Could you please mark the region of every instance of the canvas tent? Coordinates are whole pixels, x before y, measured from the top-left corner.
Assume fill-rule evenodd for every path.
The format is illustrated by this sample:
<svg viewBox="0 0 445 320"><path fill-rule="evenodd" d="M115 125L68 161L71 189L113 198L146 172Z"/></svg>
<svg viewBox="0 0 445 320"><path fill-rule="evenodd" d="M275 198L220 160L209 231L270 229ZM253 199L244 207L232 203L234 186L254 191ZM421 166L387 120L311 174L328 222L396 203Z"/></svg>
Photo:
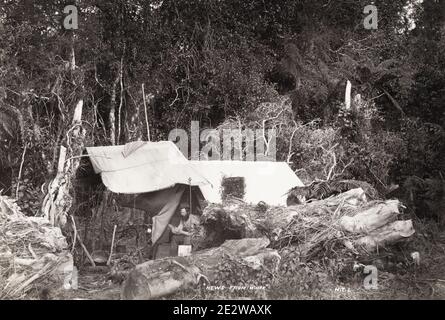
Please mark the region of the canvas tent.
<svg viewBox="0 0 445 320"><path fill-rule="evenodd" d="M199 188L209 183L188 161L176 146L171 141L162 141L160 142L134 142L126 145L93 147L88 147L87 151L95 172L100 175L105 186L112 192L124 195L122 205L144 210L153 215L152 242L156 243L164 233L167 226L181 202L191 203L195 212L199 206L199 201L203 196Z"/></svg>
<svg viewBox="0 0 445 320"><path fill-rule="evenodd" d="M222 188L221 183L224 177L244 177L245 185L245 195L243 201L255 204L262 201L270 205L286 205L287 192L292 188L296 186L305 186L285 162L247 161L190 161L191 165L209 181L211 185L206 185L201 187L204 197L210 202L217 203L221 203Z"/></svg>
<svg viewBox="0 0 445 320"><path fill-rule="evenodd" d="M100 173L104 185L111 191L117 193L131 194L151 192L166 189L172 187L177 184L183 184L188 185L191 178L191 184L195 186L202 186L209 183L204 177L190 165L188 161L172 141L162 141L160 142L134 142L126 145L98 147L88 147L87 151L89 155L94 169L96 173Z"/></svg>

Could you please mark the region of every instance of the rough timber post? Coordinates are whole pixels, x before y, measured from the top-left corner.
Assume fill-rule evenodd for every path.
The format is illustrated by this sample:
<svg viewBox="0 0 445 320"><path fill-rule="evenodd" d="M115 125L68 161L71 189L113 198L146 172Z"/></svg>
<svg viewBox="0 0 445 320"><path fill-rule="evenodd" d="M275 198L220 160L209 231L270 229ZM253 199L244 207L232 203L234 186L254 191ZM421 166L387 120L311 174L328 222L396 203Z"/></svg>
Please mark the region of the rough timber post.
<svg viewBox="0 0 445 320"><path fill-rule="evenodd" d="M61 145L59 156L58 168L56 176L50 183L48 187L48 191L42 205L42 213L50 222L54 226L63 226L67 220L67 216L72 204L72 198L69 193L71 185L71 180L75 173L80 163L80 159L84 146L85 131L82 126L81 117L82 119L83 100L80 100L76 106L73 118L72 125L66 134L66 147ZM67 159L67 154L71 157Z"/></svg>

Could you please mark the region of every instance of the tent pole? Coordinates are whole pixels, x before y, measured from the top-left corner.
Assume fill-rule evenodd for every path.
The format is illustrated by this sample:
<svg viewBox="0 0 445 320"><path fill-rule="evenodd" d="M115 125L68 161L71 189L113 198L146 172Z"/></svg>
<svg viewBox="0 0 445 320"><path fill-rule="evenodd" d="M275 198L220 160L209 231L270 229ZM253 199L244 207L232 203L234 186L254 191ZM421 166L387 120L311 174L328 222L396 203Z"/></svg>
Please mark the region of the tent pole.
<svg viewBox="0 0 445 320"><path fill-rule="evenodd" d="M191 178L188 179L189 185L189 199L190 211L190 215L192 212L192 197L191 182Z"/></svg>

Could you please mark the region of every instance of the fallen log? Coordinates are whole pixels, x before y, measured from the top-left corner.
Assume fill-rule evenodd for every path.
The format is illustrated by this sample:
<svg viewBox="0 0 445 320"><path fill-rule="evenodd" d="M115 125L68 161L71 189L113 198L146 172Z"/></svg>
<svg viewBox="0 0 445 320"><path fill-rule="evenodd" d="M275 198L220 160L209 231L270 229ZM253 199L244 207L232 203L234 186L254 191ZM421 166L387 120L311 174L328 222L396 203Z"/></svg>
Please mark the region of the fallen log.
<svg viewBox="0 0 445 320"><path fill-rule="evenodd" d="M142 264L136 266L136 268L130 272L122 287L121 294L122 299L138 300L155 299L168 295L189 287L198 285L202 279L208 282L213 281L218 271L218 265L226 258L241 258L253 268L259 268L271 259L276 267L280 258L276 250L266 249L270 242L267 238L232 240L226 241L222 246L201 251L186 257L174 257L148 261Z"/></svg>
<svg viewBox="0 0 445 320"><path fill-rule="evenodd" d="M366 195L370 199L378 199L380 198L378 193L372 186L365 182L354 180L338 180L334 181L330 180L331 181L316 181L306 186L298 186L291 189L287 195L287 206L297 205L303 202L310 202L316 200L322 200L340 194L345 194L347 191L360 188L363 189Z"/></svg>
<svg viewBox="0 0 445 320"><path fill-rule="evenodd" d="M374 230L367 235L356 240L352 242L354 246L363 248L369 252L377 251L379 248L383 248L389 244L393 244L407 238L411 236L415 233L411 219L405 221L395 221L378 229Z"/></svg>
<svg viewBox="0 0 445 320"><path fill-rule="evenodd" d="M401 205L398 200L389 200L385 201L379 201L370 203L368 208L362 208L357 213L352 216L346 215L340 218L340 224L344 230L353 233L361 233L366 234L387 224L395 221L400 213L399 208Z"/></svg>

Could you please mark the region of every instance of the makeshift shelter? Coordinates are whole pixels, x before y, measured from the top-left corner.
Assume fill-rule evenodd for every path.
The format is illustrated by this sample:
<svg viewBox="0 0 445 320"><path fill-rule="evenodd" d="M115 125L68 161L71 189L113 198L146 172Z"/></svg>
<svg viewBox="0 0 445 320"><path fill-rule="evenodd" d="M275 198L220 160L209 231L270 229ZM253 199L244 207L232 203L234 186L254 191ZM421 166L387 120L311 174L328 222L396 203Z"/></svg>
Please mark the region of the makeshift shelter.
<svg viewBox="0 0 445 320"><path fill-rule="evenodd" d="M188 161L176 146L171 141L162 141L160 142L134 142L126 145L99 147L88 147L87 151L95 172L99 174L105 186L111 191L120 195L118 199L120 205L144 210L153 217L152 243L157 243L165 233L168 224L181 203L191 204L191 211L195 213L200 210L200 202L204 198L199 188L209 183Z"/></svg>
<svg viewBox="0 0 445 320"><path fill-rule="evenodd" d="M244 202L256 204L261 201L271 205L286 205L287 192L292 188L298 186L305 186L285 162L251 161L190 161L192 167L203 175L210 183L201 187L204 197L211 203L222 203L222 184L223 178L240 177L244 178L245 187Z"/></svg>

